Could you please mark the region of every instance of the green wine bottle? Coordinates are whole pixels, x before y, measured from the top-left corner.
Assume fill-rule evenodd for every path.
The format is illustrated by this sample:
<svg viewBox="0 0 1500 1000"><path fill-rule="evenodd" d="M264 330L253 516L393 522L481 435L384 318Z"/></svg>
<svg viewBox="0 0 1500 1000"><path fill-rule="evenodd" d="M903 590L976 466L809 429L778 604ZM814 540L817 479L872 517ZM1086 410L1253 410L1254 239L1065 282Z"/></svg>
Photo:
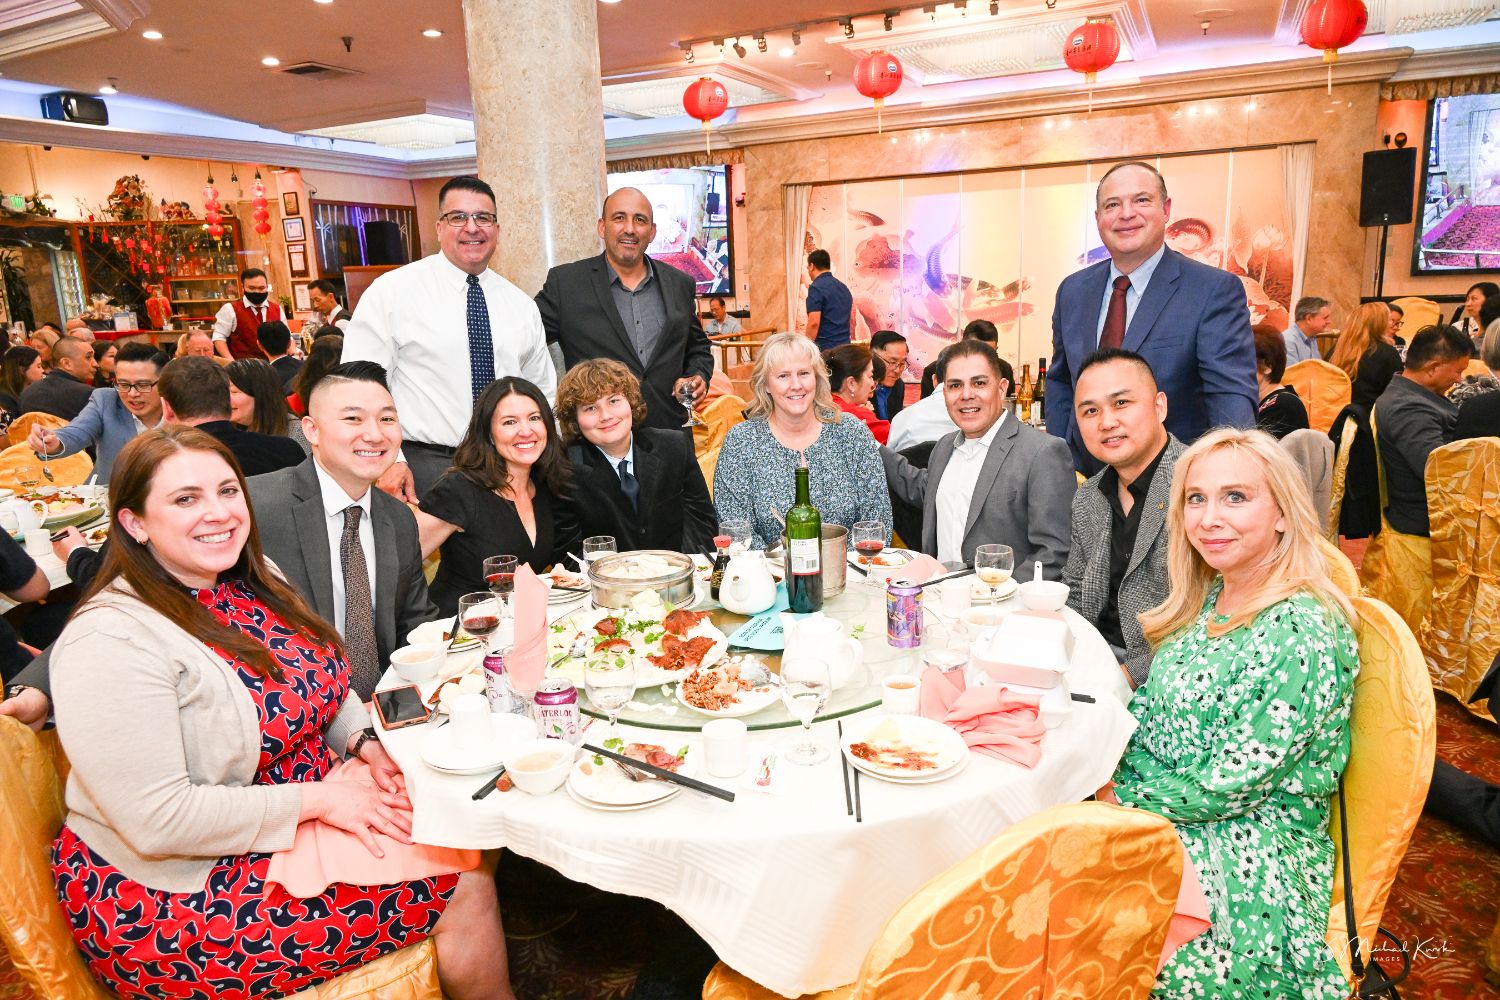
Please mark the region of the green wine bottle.
<svg viewBox="0 0 1500 1000"><path fill-rule="evenodd" d="M790 611L794 613L809 613L821 610L823 602L821 555L821 517L816 507L811 503L809 491L809 471L804 457L802 465L796 469L796 492L794 505L787 512L785 521L787 535L786 558L786 579Z"/></svg>

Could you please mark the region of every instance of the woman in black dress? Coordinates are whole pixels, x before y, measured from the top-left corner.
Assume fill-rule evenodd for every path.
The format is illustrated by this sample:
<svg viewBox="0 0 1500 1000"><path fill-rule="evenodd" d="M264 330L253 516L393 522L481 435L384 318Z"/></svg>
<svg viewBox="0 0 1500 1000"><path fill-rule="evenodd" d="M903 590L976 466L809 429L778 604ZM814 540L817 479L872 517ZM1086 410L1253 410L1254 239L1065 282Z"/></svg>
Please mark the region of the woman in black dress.
<svg viewBox="0 0 1500 1000"><path fill-rule="evenodd" d="M482 562L492 555L511 555L541 573L577 544L577 524L567 500L572 475L555 430L553 412L544 394L529 380L505 376L489 385L477 402L468 428L454 455L453 465L423 497L416 513L424 558L439 550L441 561L429 592L442 615L452 616L461 595L486 589Z"/></svg>
<svg viewBox="0 0 1500 1000"><path fill-rule="evenodd" d="M1305 405L1293 388L1282 383L1286 366L1286 349L1283 334L1272 327L1256 326L1254 332L1259 398L1256 427L1279 439L1295 430L1309 428L1309 420Z"/></svg>
<svg viewBox="0 0 1500 1000"><path fill-rule="evenodd" d="M1346 371L1351 380L1351 403L1359 406L1366 415L1397 372L1402 370L1402 359L1393 342L1394 336L1390 329L1389 308L1383 302L1367 302L1356 308L1341 334L1328 361Z"/></svg>

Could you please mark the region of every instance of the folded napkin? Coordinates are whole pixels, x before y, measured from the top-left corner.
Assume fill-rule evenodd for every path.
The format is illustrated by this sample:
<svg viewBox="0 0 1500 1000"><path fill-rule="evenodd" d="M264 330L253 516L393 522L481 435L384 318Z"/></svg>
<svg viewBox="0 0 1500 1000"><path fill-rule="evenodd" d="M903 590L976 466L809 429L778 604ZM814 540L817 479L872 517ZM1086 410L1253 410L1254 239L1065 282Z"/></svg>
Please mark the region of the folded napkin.
<svg viewBox="0 0 1500 1000"><path fill-rule="evenodd" d="M733 647L775 652L783 650L785 637L780 615L790 607L785 583L778 583L776 601L770 609L752 617L729 637L729 645Z"/></svg>
<svg viewBox="0 0 1500 1000"><path fill-rule="evenodd" d="M882 566L877 564L867 567L872 578L882 580L894 579L920 583L947 572L944 566L936 559L929 555L917 553L913 559L900 566Z"/></svg>
<svg viewBox="0 0 1500 1000"><path fill-rule="evenodd" d="M1190 940L1207 931L1211 925L1206 897L1204 893L1193 861L1183 848L1183 872L1178 898L1159 960L1158 974L1175 951Z"/></svg>
<svg viewBox="0 0 1500 1000"><path fill-rule="evenodd" d="M1007 688L990 686L968 689L962 671L942 672L930 666L923 674L919 710L922 716L942 722L957 732L972 750L1010 761L1024 767L1034 767L1041 755L1039 744L1046 731L1040 716L1038 696L1014 693Z"/></svg>
<svg viewBox="0 0 1500 1000"><path fill-rule="evenodd" d="M282 885L291 896L308 898L320 895L333 883L360 885L388 885L453 872L461 872L479 867L480 851L404 844L376 831L373 836L384 852L384 858L374 857L355 834L313 819L299 824L292 848L272 854L265 881ZM360 780L369 776L369 767L361 761L351 760L336 766L324 781Z"/></svg>
<svg viewBox="0 0 1500 1000"><path fill-rule="evenodd" d="M512 652L505 663L514 690L528 694L534 692L545 675L548 645L547 624L548 588L527 564L521 563L515 573L512 601L514 624Z"/></svg>

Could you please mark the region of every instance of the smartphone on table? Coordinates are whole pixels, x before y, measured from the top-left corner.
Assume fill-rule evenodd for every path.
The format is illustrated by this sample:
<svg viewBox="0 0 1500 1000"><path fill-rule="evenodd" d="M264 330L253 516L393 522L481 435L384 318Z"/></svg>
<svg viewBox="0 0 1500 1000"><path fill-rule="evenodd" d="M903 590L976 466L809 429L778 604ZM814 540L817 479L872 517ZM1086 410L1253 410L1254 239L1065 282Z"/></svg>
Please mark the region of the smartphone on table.
<svg viewBox="0 0 1500 1000"><path fill-rule="evenodd" d="M374 692L375 707L383 728L389 731L427 722L432 712L422 698L419 688L414 684Z"/></svg>

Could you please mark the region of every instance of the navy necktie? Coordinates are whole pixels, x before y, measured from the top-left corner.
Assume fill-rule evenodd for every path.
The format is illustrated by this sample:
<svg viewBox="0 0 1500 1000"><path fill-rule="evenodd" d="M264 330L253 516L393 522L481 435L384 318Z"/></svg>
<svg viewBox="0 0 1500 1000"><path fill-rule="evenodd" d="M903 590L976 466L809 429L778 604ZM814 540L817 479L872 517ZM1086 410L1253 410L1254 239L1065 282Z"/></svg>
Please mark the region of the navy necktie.
<svg viewBox="0 0 1500 1000"><path fill-rule="evenodd" d="M627 459L620 462L618 468L621 490L631 505L633 510L638 512L638 499L640 490L639 483L635 476L630 472L628 467L631 462Z"/></svg>
<svg viewBox="0 0 1500 1000"><path fill-rule="evenodd" d="M487 307L478 276L467 275L467 326L471 372L471 387L473 398L477 399L495 378L492 335Z"/></svg>

